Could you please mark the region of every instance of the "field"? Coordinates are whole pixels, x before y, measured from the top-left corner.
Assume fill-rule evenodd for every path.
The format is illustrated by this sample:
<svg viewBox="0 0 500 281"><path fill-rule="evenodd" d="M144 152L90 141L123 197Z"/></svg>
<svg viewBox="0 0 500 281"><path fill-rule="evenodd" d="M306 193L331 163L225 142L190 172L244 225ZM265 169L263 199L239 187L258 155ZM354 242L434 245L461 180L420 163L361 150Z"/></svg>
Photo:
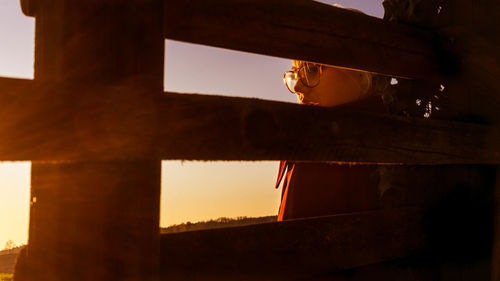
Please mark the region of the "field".
<svg viewBox="0 0 500 281"><path fill-rule="evenodd" d="M0 281L11 281L13 276L12 274L2 273L0 273Z"/></svg>

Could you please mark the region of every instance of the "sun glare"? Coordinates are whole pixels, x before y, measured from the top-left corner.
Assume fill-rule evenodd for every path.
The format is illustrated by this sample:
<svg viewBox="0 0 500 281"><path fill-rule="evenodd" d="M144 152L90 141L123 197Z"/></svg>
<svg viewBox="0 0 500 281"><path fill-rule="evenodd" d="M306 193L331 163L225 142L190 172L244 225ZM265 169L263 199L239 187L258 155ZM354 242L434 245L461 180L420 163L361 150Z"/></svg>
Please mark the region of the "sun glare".
<svg viewBox="0 0 500 281"><path fill-rule="evenodd" d="M7 241L12 240L17 245L26 244L28 232L29 209L30 193L30 176L31 162L0 162L0 250L2 250Z"/></svg>

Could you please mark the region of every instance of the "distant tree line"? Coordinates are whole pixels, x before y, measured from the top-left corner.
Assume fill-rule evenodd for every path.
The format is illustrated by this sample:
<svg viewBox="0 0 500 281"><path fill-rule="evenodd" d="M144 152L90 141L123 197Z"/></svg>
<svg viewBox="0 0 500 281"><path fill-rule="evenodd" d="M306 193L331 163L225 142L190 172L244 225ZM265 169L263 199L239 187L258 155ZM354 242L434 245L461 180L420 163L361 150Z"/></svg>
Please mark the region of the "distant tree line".
<svg viewBox="0 0 500 281"><path fill-rule="evenodd" d="M2 250L0 250L0 255L15 254L19 253L26 245L15 246L15 245L12 247L6 247Z"/></svg>
<svg viewBox="0 0 500 281"><path fill-rule="evenodd" d="M241 217L231 218L223 217L213 220L205 221L194 223L188 222L180 224L170 226L165 228L161 228L161 234L182 232L199 230L220 228L242 226L247 225L258 224L262 223L275 222L278 216L252 217L247 217L243 216Z"/></svg>

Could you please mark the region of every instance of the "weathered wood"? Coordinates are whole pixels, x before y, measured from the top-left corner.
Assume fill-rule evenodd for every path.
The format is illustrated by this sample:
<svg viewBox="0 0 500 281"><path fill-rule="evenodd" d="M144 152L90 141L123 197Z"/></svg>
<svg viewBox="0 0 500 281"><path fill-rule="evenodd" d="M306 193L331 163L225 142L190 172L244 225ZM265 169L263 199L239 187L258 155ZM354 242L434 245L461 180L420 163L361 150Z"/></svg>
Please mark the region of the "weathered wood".
<svg viewBox="0 0 500 281"><path fill-rule="evenodd" d="M456 276L463 276L465 280L489 280L491 276L491 249L493 241L493 193L496 176L496 166L459 166L451 165L434 167L418 166L406 168L405 174L400 174L406 167L388 167L396 170L380 173L380 205L377 210L317 218L313 218L258 225L212 230L197 231L163 235L161 243L162 277L181 280L341 280L348 277L353 277L346 280L367 280L367 271L372 273L371 280L411 280L396 266L382 264L364 269L359 267L366 265L419 254L404 267L406 274L415 273L416 280L457 280ZM396 273L395 279L383 278L384 274L391 276Z"/></svg>
<svg viewBox="0 0 500 281"><path fill-rule="evenodd" d="M122 143L130 143L130 139L120 138L125 127L138 132L147 121L133 113L117 111L112 102L134 101L139 108L153 102L153 96L163 90L163 67L164 45L162 26L162 0L98 1L46 0L48 1L23 1L24 12L36 15L35 52L35 80L31 94L10 101L7 107L2 107L1 115L4 119L0 131L13 130L14 135L2 144L5 151L23 149L29 154L48 149L45 153L59 155L75 153L83 155L97 147L123 147ZM24 259L16 269L16 280L157 280L159 255L159 213L161 162L157 157L149 158L143 153L132 153L141 156L134 159L109 157L107 161L82 161L86 157L65 159L80 161L36 162L32 163L32 199L29 236L29 241ZM151 138L145 138L138 147L149 148ZM142 91L129 91L127 86L140 84ZM93 91L100 87L115 89L111 91ZM137 118L144 122L126 122ZM95 106L107 104L107 108ZM85 128L82 136L80 128Z"/></svg>
<svg viewBox="0 0 500 281"><path fill-rule="evenodd" d="M318 275L406 256L418 253L427 248L427 239L424 229L425 214L419 208L365 212L326 217L240 227L162 235L161 246L162 280L288 280L292 277L296 280L309 275Z"/></svg>
<svg viewBox="0 0 500 281"><path fill-rule="evenodd" d="M162 129L158 138L161 142L158 154L164 159L276 160L282 159L297 160L410 164L495 163L499 161L500 153L500 136L496 128L483 125L382 115L328 108L321 108L252 99L232 98L212 96L166 94L160 103L166 103L160 107L169 109L160 111ZM183 120L179 122L171 122L171 120Z"/></svg>
<svg viewBox="0 0 500 281"><path fill-rule="evenodd" d="M120 86L83 86L79 89L57 84L39 87L32 95L6 96L9 102L0 111L0 117L5 121L0 124L1 145L0 150L0 160L58 160L139 158L211 160L300 160L373 163L422 164L471 164L500 162L500 137L496 128L485 125L384 115L335 109L321 108L254 99L214 96L167 93L152 100L142 98L148 95L143 84L124 82L128 90ZM95 98L90 95L97 92L104 94Z"/></svg>
<svg viewBox="0 0 500 281"><path fill-rule="evenodd" d="M78 87L76 83L88 84L103 83L112 83L133 77L148 83L149 87L163 89L163 79L158 81L157 76L163 75L163 56L164 44L162 38L162 1L113 1L105 4L95 0L90 0L80 4L76 4L70 1L58 0L37 1L31 0L28 2L36 2L35 37L35 79L39 81L58 81L71 82L73 87Z"/></svg>
<svg viewBox="0 0 500 281"><path fill-rule="evenodd" d="M161 163L157 161L125 161L61 163L33 163L31 169L31 200L29 234L29 241L26 256L22 266L16 268L20 276L29 276L37 278L26 280L151 280L157 273L158 268L159 210L159 199L161 172Z"/></svg>
<svg viewBox="0 0 500 281"><path fill-rule="evenodd" d="M402 77L421 78L434 78L449 62L442 61L443 57L439 55L440 49L439 43L431 32L400 24L392 23L351 11L312 1L298 0L289 1L275 0L247 0L185 1L165 0L165 13L164 22L165 38L267 55L304 60Z"/></svg>

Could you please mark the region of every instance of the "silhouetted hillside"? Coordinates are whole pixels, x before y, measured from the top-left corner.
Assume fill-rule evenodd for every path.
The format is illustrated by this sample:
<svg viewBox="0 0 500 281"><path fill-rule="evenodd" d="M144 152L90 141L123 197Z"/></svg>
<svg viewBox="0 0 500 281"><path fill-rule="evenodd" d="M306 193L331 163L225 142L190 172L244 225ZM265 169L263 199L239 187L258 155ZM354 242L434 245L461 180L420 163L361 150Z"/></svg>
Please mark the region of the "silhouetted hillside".
<svg viewBox="0 0 500 281"><path fill-rule="evenodd" d="M172 233L209 229L231 227L248 225L272 222L276 222L277 216L267 216L265 217L245 217L229 218L223 217L213 220L194 223L189 222L170 226L165 228L161 228L161 234ZM11 249L0 251L0 273L12 273L14 268L16 258L18 254L25 245Z"/></svg>
<svg viewBox="0 0 500 281"><path fill-rule="evenodd" d="M170 226L165 228L161 228L161 234L172 233L209 229L240 226L255 224L271 222L275 222L278 216L267 216L265 217L244 217L230 218L222 217L215 220L212 220L194 223L189 222L181 224L175 225Z"/></svg>
<svg viewBox="0 0 500 281"><path fill-rule="evenodd" d="M12 273L14 269L14 266L16 258L18 254L24 246L25 245L14 248L6 250L0 251L0 273Z"/></svg>

